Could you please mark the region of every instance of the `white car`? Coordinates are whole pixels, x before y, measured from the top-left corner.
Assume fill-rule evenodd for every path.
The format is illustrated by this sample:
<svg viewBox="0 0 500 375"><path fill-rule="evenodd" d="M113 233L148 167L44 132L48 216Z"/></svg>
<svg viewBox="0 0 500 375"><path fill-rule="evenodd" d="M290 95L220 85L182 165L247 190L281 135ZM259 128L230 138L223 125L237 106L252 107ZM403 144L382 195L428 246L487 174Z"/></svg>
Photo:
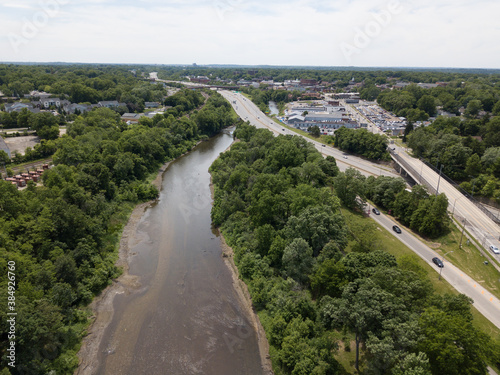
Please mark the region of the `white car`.
<svg viewBox="0 0 500 375"><path fill-rule="evenodd" d="M500 252L499 248L493 245L490 245L490 249L496 254L500 254Z"/></svg>

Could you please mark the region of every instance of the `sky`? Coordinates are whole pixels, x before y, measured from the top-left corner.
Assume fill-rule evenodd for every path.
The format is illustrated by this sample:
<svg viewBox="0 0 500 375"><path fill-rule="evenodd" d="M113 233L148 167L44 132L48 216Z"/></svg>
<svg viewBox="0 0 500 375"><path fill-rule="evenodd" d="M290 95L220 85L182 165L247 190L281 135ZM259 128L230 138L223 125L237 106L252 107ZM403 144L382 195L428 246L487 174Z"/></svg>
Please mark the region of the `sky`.
<svg viewBox="0 0 500 375"><path fill-rule="evenodd" d="M134 0L0 0L0 62L59 62L155 64L227 64L252 65L398 67L500 68L500 24L497 20L500 13L499 0L333 0Z"/></svg>

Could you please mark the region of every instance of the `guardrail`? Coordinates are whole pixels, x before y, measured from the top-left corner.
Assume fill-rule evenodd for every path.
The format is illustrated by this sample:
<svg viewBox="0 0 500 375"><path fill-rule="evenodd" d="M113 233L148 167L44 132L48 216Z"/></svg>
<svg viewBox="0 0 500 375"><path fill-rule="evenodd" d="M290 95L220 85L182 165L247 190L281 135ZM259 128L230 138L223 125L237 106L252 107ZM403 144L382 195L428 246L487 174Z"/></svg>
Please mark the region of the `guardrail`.
<svg viewBox="0 0 500 375"><path fill-rule="evenodd" d="M448 182L482 211L491 219L496 223L500 225L500 219L496 216L487 208L485 206L475 199L466 191L462 188L454 181L436 168L428 163L423 161L428 167L438 174L441 174L441 178L443 178ZM412 167L402 158L391 149L389 149L392 158L404 169L410 174L415 181L420 184L425 185L432 194L436 194L436 189L428 183L424 178L423 182L421 178L417 179L420 174Z"/></svg>

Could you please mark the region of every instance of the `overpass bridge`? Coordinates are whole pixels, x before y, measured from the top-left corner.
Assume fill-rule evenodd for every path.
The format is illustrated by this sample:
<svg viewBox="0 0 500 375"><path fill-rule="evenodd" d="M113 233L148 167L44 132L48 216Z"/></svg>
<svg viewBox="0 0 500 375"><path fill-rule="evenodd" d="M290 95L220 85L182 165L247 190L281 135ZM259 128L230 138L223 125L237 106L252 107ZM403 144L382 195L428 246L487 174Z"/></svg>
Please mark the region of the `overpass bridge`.
<svg viewBox="0 0 500 375"><path fill-rule="evenodd" d="M428 191L432 194L444 193L447 196L449 205L448 209L452 217L453 217L466 228L483 248L488 249L490 245L494 245L500 248L500 213L496 214L491 211L439 171L420 160L412 157L406 153L404 149L400 147L394 147L389 150L393 160L400 170L417 183L427 187ZM493 257L498 261L500 257L487 250L488 256Z"/></svg>

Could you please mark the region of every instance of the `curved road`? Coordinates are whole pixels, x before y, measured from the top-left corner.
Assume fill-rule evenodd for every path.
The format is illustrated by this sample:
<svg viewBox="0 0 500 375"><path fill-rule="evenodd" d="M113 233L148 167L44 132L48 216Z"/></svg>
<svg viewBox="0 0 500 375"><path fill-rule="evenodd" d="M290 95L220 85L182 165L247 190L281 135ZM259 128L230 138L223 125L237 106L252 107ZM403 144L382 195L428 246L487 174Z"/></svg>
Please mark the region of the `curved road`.
<svg viewBox="0 0 500 375"><path fill-rule="evenodd" d="M468 296L474 300L474 305L476 309L496 326L500 329L500 300L492 294L482 287L480 283L472 279L458 268L445 260L444 261L445 266L442 270L441 276L453 286L458 291ZM441 259L441 256L423 243L417 238L403 228L401 234L397 234L392 230L392 226L396 224L401 227L399 223L397 223L390 218L382 214L378 215L370 214L371 217L380 225L392 233L397 238L409 248L435 269L436 273L441 271L432 261L432 258L437 257Z"/></svg>
<svg viewBox="0 0 500 375"><path fill-rule="evenodd" d="M474 300L474 305L477 310L500 329L500 300L483 288L479 283L445 260L445 266L442 270L442 277L446 280L458 291L468 296ZM252 102L242 95L225 90L219 91L231 104L240 117L258 128L266 128L272 131L275 135L284 134L297 134L281 126L269 118ZM398 175L375 165L365 160L350 155L345 159L346 154L336 149L331 148L309 138L303 137L314 145L323 155L329 155L335 157L341 170L351 167L358 169L365 175L383 175L397 177ZM371 215L377 223L387 229L408 247L428 263L438 272L441 270L432 263L432 257L439 257L439 255L410 233L404 230L401 234L397 234L391 229L395 222L385 215ZM456 201L450 200L450 196L447 197L455 206L455 211L461 215L470 211L473 217L482 215L486 216L462 195L452 187L459 195L452 195ZM405 153L405 159L414 166L415 170L422 170L422 178L426 178L431 184L434 176L434 186L437 186L437 176L430 168L421 165L420 161L411 157ZM451 185L441 178L439 189L444 192L448 190ZM483 220L476 218L477 225L493 232L495 228L490 228ZM469 208L466 202L470 203L475 208ZM397 149L397 153L403 154L402 149Z"/></svg>

